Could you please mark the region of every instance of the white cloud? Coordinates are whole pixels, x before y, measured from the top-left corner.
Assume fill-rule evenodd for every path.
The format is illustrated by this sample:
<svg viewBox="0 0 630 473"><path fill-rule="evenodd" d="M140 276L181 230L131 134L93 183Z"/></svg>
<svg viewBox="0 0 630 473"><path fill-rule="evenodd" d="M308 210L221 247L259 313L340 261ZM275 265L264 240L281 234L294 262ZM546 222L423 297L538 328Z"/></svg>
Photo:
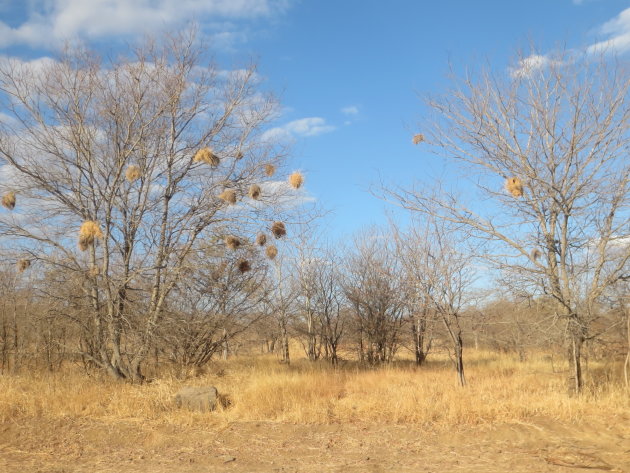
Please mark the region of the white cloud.
<svg viewBox="0 0 630 473"><path fill-rule="evenodd" d="M355 116L359 114L359 110L357 106L353 105L350 106L342 107L341 111L343 114L351 116Z"/></svg>
<svg viewBox="0 0 630 473"><path fill-rule="evenodd" d="M280 139L289 139L297 137L309 137L316 136L336 130L334 126L327 124L325 119L320 117L310 117L292 121L280 127L273 128L267 131L263 135L263 139L267 141L274 141Z"/></svg>
<svg viewBox="0 0 630 473"><path fill-rule="evenodd" d="M311 117L300 119L290 122L284 126L284 129L295 135L302 136L315 136L335 130L335 127L327 124L324 118L318 117Z"/></svg>
<svg viewBox="0 0 630 473"><path fill-rule="evenodd" d="M133 36L167 28L175 28L181 26L193 18L200 22L204 20L244 20L265 17L272 17L285 11L293 0L88 0L30 0L28 4L27 21L15 27L11 27L0 20L0 47L21 44L46 48L58 46L68 39L101 39L113 36ZM228 40L227 36L241 34L223 29L218 39Z"/></svg>
<svg viewBox="0 0 630 473"><path fill-rule="evenodd" d="M614 18L603 24L599 29L600 33L609 38L591 45L587 48L588 53L611 52L615 52L622 53L630 50L630 8L627 8Z"/></svg>
<svg viewBox="0 0 630 473"><path fill-rule="evenodd" d="M18 120L14 117L6 114L2 112L0 112L0 126L4 125L10 128L18 126L19 124Z"/></svg>
<svg viewBox="0 0 630 473"><path fill-rule="evenodd" d="M601 0L572 0L572 3L577 6L579 6L583 5L587 3L592 3Z"/></svg>
<svg viewBox="0 0 630 473"><path fill-rule="evenodd" d="M586 53L590 54L607 53L624 53L630 51L630 8L626 8L615 17L597 28L598 33L607 38L589 45L585 49ZM537 71L541 70L552 65L562 65L562 62L554 59L552 54L541 55L539 54L533 54L519 61L517 67L513 68L509 68L510 75L515 78L520 77L528 77ZM574 0L574 4L579 4L584 0Z"/></svg>
<svg viewBox="0 0 630 473"><path fill-rule="evenodd" d="M529 77L536 72L541 70L551 65L559 65L563 62L552 59L549 55L532 54L532 55L518 61L517 67L514 68L510 68L510 75L515 78Z"/></svg>
<svg viewBox="0 0 630 473"><path fill-rule="evenodd" d="M293 189L288 183L287 181L270 181L262 184L264 195L269 195L274 197L276 205L279 205L282 209L287 210L304 205L305 204L315 202L316 198L308 193L304 187L303 187L298 190Z"/></svg>

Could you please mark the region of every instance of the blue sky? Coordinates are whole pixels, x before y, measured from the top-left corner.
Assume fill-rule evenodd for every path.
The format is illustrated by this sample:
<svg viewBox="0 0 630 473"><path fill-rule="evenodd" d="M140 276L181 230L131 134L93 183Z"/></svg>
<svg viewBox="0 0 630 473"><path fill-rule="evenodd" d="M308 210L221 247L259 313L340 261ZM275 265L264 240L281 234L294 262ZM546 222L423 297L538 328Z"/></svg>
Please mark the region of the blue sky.
<svg viewBox="0 0 630 473"><path fill-rule="evenodd" d="M519 49L529 51L530 43L537 45L540 60L560 45L581 49L604 42L621 55L630 50L630 0L475 0L409 1L327 0L0 0L0 54L30 58L52 55L66 37L77 37L101 50L115 48L141 34L166 28L176 29L196 20L223 67L236 67L255 58L266 87L279 93L284 111L275 124L294 142L291 168L303 169L307 177L307 191L327 210L326 225L332 236L342 236L369 224L385 222L385 205L366 191L378 181L409 187L418 176L443 175L441 162L410 142L423 115L422 96L447 91L449 64L457 71L487 64L500 73L506 71Z"/></svg>

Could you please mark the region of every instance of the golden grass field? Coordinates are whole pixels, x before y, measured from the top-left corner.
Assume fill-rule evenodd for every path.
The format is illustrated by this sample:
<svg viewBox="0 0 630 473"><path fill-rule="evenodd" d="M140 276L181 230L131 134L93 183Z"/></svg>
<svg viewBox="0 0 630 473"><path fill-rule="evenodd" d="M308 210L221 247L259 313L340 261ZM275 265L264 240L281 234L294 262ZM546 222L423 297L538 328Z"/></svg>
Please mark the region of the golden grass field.
<svg viewBox="0 0 630 473"><path fill-rule="evenodd" d="M383 445L377 439L411 432L442 436L450 441L462 432L471 432L466 441L485 439L491 431L496 441L505 441L499 431L516 426L532 426L528 438L536 432L566 430L564 437L578 435L575 441L602 441L603 429L613 436L610 455L629 458L624 467L611 466L604 471L629 471L630 465L630 394L621 381L620 365L590 362L587 392L578 397L567 394L566 372L562 362L540 353L521 363L511 355L469 350L466 354L468 387L457 387L454 370L446 356L435 355L426 366L417 368L409 361L375 369L360 369L352 362L333 370L328 364L297 360L289 366L281 364L272 355L213 362L206 372L188 380L165 375L143 385L134 385L86 375L70 367L59 373L26 374L0 377L0 421L5 428L0 438L0 471L72 471L76 470L46 470L40 447L52 438L74 438L78 446L87 437L100 439L105 444L99 449L93 441L88 443L93 461L112 457L104 454L108 436L128 436L131 429L134 439L125 448L145 445L147 437L159 436L165 447L156 451L167 459L170 446L187 449L185 438L197 438L203 433L237 432L232 450L240 465L245 465L243 449L248 450L272 431L276 432L278 445L288 442L295 448L303 441L295 438L297 429L312 434L346 431L345 440L365 437L367 443L353 445L360 449L373 443L373 449ZM215 385L229 404L212 413L197 413L175 408L172 397L182 385ZM29 439L32 451L16 447L15 437ZM2 452L14 452L6 464L2 470ZM215 468L234 468L235 459ZM546 462L553 472L565 465ZM267 452L268 444L262 441L260 457ZM375 436L361 434L362 429L375 430ZM91 464L85 471L99 471L99 465ZM262 433L254 431L261 425L265 426ZM86 428L91 434L76 434ZM54 455L63 457L63 447ZM348 445L346 454L355 451ZM541 438L542 445L552 441ZM402 458L414 458L402 452ZM606 444L595 449L606 450Z"/></svg>

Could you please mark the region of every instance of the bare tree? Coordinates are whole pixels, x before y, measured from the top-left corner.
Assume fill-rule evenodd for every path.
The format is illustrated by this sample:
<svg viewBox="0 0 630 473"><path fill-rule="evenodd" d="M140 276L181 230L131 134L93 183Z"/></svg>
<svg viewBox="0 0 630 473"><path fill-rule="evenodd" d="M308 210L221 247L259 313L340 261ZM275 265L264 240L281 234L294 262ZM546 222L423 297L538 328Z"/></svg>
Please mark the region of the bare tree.
<svg viewBox="0 0 630 473"><path fill-rule="evenodd" d="M488 345L500 351L517 353L521 362L525 361L529 350L536 348L547 349L562 343L562 329L550 307L554 307L550 298L518 297L511 294L503 286L501 291L497 290L494 299L485 303L480 309L484 317L485 331L483 338Z"/></svg>
<svg viewBox="0 0 630 473"><path fill-rule="evenodd" d="M291 273L290 256L282 247L278 254L274 259L267 283L268 287L267 297L265 303L265 313L270 316L276 321L278 332L278 340L280 344L280 358L282 363L290 364L290 358L289 331L292 323L295 317L296 305L296 299L298 296L298 291Z"/></svg>
<svg viewBox="0 0 630 473"><path fill-rule="evenodd" d="M424 303L429 304L429 310L433 311L441 321L445 328L450 344L459 384L465 387L466 381L464 369L462 319L466 307L471 305L471 286L475 278L470 254L462 244L455 229L446 225L444 221L437 221L429 219L418 233L422 237L421 241L416 240L418 245L417 250L422 256L412 274L415 286L424 299Z"/></svg>
<svg viewBox="0 0 630 473"><path fill-rule="evenodd" d="M617 321L622 330L625 340L625 355L623 365L623 369L624 381L627 388L630 388L630 280L625 278L619 281L615 285L608 288L606 296L607 301L616 317Z"/></svg>
<svg viewBox="0 0 630 473"><path fill-rule="evenodd" d="M296 242L295 255L295 259L292 270L294 276L295 292L298 297L298 304L299 308L297 312L298 318L303 320L304 328L298 327L299 332L303 333L306 339L305 351L308 359L314 361L318 359L321 353L321 339L318 335L314 302L317 290L317 281L319 261L318 250L311 233L307 231L302 231Z"/></svg>
<svg viewBox="0 0 630 473"><path fill-rule="evenodd" d="M437 315L431 297L433 289L431 278L432 255L428 246L429 226L422 226L415 222L412 226L404 232L395 225L391 224L391 232L396 244L396 255L403 269L405 281L408 287L407 292L408 296L407 301L413 340L413 348L416 364L421 365L425 362L432 345L432 328Z"/></svg>
<svg viewBox="0 0 630 473"><path fill-rule="evenodd" d="M400 336L406 308L406 286L403 279L401 268L390 243L387 239L387 235L374 229L364 233L355 238L354 247L345 258L342 286L356 321L357 327L360 359L370 364L386 362L391 362L400 344Z"/></svg>
<svg viewBox="0 0 630 473"><path fill-rule="evenodd" d="M225 254L225 250L216 252L209 250L202 253L192 262L195 268L194 277L183 279L174 290L172 299L166 311L164 323L159 331L159 337L162 341L162 350L168 354L170 360L183 369L200 367L206 364L218 353L222 353L225 359L229 354L231 341L263 317L263 302L267 295L267 285L265 281L268 270L267 264L255 248L250 247L248 251L239 255ZM244 272L240 266L244 255L248 256L249 268Z"/></svg>
<svg viewBox="0 0 630 473"><path fill-rule="evenodd" d="M338 349L346 328L346 312L345 299L341 285L340 263L339 258L331 249L330 250L324 253L324 257L319 260L313 270L314 302L313 300L314 311L321 328L321 337L324 348L324 355L334 366L339 363Z"/></svg>
<svg viewBox="0 0 630 473"><path fill-rule="evenodd" d="M155 339L171 293L191 270L190 260L210 241L222 241L224 237L251 238L278 211L284 187L266 184L265 165L277 165L282 152L263 138L264 125L275 115L276 101L258 90L255 68L226 72L206 63L192 32L166 37L160 44L150 41L132 51L130 56L105 63L91 51L69 51L57 60L28 63L5 59L0 66L0 88L5 112L11 117L0 124L0 156L11 180L0 182L0 190L17 194L16 211L2 215L0 232L8 246L36 253L40 261L82 277L83 326L91 331L92 350L82 354L114 377L142 381L142 365ZM81 222L88 222L92 232L77 251L75 236ZM250 198L252 185L261 186L255 198Z"/></svg>
<svg viewBox="0 0 630 473"><path fill-rule="evenodd" d="M606 288L627 275L627 262L630 257L630 244L612 256L611 248L627 240L630 162L627 157L630 140L628 125L630 114L628 95L630 80L625 63L608 57L566 52L549 58L541 66L523 58L509 74L485 72L478 78L467 76L444 96L427 100L432 116L423 130L424 137L435 152L460 167L456 190L442 188L435 192L426 192L420 188L403 190L390 189L385 193L406 208L454 223L486 243L485 259L499 268L508 267L526 291L552 296L556 303L554 310L566 323L567 343L573 375L572 385L578 393L583 386L582 345L594 335L589 328L599 316L598 303Z"/></svg>

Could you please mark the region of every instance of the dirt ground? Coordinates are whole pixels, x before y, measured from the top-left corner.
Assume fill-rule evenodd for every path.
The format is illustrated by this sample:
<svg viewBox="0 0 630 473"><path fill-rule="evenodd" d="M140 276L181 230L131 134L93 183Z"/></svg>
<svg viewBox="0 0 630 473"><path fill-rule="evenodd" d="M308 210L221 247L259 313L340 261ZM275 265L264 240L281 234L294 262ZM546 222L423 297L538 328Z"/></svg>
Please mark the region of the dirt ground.
<svg viewBox="0 0 630 473"><path fill-rule="evenodd" d="M157 473L242 472L439 472L461 471L482 472L542 472L599 471L630 472L630 416L613 426L603 422L572 425L537 419L529 423L468 427L436 432L420 426L367 424L295 425L280 423L236 423L221 427L188 427L130 422L103 423L93 420L65 419L50 421L38 417L0 425L0 473L153 472Z"/></svg>

